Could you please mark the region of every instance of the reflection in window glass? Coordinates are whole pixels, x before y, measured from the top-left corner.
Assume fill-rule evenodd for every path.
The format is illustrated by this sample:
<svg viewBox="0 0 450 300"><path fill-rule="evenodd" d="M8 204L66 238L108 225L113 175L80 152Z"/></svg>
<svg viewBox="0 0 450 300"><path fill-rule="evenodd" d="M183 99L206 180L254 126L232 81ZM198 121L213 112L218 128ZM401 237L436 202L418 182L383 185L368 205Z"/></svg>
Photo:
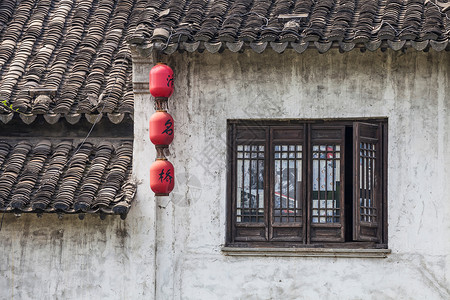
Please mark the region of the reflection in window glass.
<svg viewBox="0 0 450 300"><path fill-rule="evenodd" d="M313 172L312 207L312 223L340 223L340 198L340 145L313 145L312 160Z"/></svg>
<svg viewBox="0 0 450 300"><path fill-rule="evenodd" d="M374 187L375 183L374 174L376 155L375 144L369 143L360 143L360 221L369 222L376 222L376 209L374 199Z"/></svg>
<svg viewBox="0 0 450 300"><path fill-rule="evenodd" d="M236 220L238 222L264 222L264 146L260 145L237 145L237 171Z"/></svg>
<svg viewBox="0 0 450 300"><path fill-rule="evenodd" d="M274 145L274 201L273 214L274 222L301 222L302 213L301 196L302 168L302 145Z"/></svg>

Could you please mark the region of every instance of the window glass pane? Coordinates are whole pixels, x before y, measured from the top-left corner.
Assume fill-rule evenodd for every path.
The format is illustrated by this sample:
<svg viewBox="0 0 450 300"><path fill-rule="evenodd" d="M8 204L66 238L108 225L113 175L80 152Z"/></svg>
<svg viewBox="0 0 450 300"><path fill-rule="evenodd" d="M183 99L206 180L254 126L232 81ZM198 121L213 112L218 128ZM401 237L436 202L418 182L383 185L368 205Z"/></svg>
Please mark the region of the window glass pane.
<svg viewBox="0 0 450 300"><path fill-rule="evenodd" d="M280 206L283 208L287 208L288 196L289 198L288 191L289 182L288 177L288 171L287 160L282 160L282 171L281 169L282 175L282 181L281 188L282 186L281 193L282 191L281 201L282 205Z"/></svg>
<svg viewBox="0 0 450 300"><path fill-rule="evenodd" d="M340 223L340 209L339 205L340 187L340 145L313 145L312 162L313 171L312 172L312 206L313 210L318 212L319 218L314 218L315 214L313 213L312 223Z"/></svg>
<svg viewBox="0 0 450 300"><path fill-rule="evenodd" d="M238 145L237 149L236 178L237 188L236 193L236 222L264 222L264 146L254 145Z"/></svg>
<svg viewBox="0 0 450 300"><path fill-rule="evenodd" d="M375 144L371 143L360 143L360 184L359 182L360 190L360 221L367 222L376 222L377 214L374 198L374 184L375 186L374 172L376 157Z"/></svg>
<svg viewBox="0 0 450 300"><path fill-rule="evenodd" d="M301 182L302 178L301 159L301 145L274 145L274 193L273 197L274 201L273 210L273 221L285 223L290 222L301 222L302 213L301 196Z"/></svg>
<svg viewBox="0 0 450 300"><path fill-rule="evenodd" d="M259 171L258 178L258 188L257 186L259 200L258 203L258 208L262 209L263 210L259 210L259 214L264 214L264 209L263 211L264 205L264 160L258 160L258 173Z"/></svg>
<svg viewBox="0 0 450 300"><path fill-rule="evenodd" d="M237 210L237 222L241 222L241 216L240 218L241 211L239 208L242 207L242 203L241 198L243 194L243 186L242 182L243 174L242 172L243 168L243 161L242 159L238 159L237 162L236 167L237 165L237 193L236 197L237 201L236 206L238 208Z"/></svg>

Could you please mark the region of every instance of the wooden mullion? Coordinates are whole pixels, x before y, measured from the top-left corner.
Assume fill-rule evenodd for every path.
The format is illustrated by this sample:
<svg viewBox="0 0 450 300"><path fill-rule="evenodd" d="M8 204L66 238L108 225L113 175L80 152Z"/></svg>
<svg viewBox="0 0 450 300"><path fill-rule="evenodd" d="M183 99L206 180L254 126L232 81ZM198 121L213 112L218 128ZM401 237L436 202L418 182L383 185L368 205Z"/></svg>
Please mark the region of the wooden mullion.
<svg viewBox="0 0 450 300"><path fill-rule="evenodd" d="M297 164L298 159L297 156L298 151L297 150L298 145L296 143L294 146L294 162L293 160L294 168L294 184L293 182L294 188L294 200L295 198L294 205L294 222L296 222L298 215L298 201L300 201L300 199L297 199L298 192L297 189L297 180L298 182L297 173L298 173Z"/></svg>
<svg viewBox="0 0 450 300"><path fill-rule="evenodd" d="M236 126L237 125L233 124L228 127L228 135L227 142L229 146L229 159L232 162L228 164L232 168L228 167L228 188L227 193L231 193L231 198L228 194L228 198L232 200L229 202L227 215L228 221L228 242L234 242L236 235L236 205L237 175L236 169L237 159L237 151L235 138L236 136Z"/></svg>
<svg viewBox="0 0 450 300"><path fill-rule="evenodd" d="M382 208L383 208L382 202L383 196L383 191L382 189L383 185L382 176L383 172L382 163L383 162L382 157L383 138L382 139L383 131L383 127L381 123L379 123L378 138L378 142L375 148L376 151L375 156L376 156L375 163L375 167L378 168L374 174L374 186L377 190L376 197L377 195L376 204L376 220L379 227L378 232L377 230L378 241L381 242L383 241L382 237L383 233L382 234L383 228L383 212Z"/></svg>
<svg viewBox="0 0 450 300"><path fill-rule="evenodd" d="M370 163L371 163L372 170L371 179L370 177L371 182L370 183L372 187L371 195L372 203L372 209L371 213L372 221L376 221L378 224L378 206L379 200L376 198L379 196L378 189L378 174L379 170L378 165L378 149L379 145L378 142L374 149L372 149L371 155L372 155Z"/></svg>
<svg viewBox="0 0 450 300"><path fill-rule="evenodd" d="M336 196L335 193L336 186L335 185L335 173L337 164L336 163L336 145L333 146L332 159L332 168L333 166L332 173L332 182L331 186L332 190L333 208L332 213L332 218L333 222L335 220L335 216L334 213L336 208L335 201ZM341 210L342 206L340 206L339 213L341 213ZM345 137L345 132L344 135Z"/></svg>
<svg viewBox="0 0 450 300"><path fill-rule="evenodd" d="M237 143L235 139L235 138L237 134L237 126L233 126L233 147L232 151L233 151L234 162L233 175L234 179L233 198L234 199L233 204L232 212L233 212L232 216L234 225L233 228L234 235L233 240L236 238L237 234L236 224L237 220L236 221L237 209L237 181L240 178L236 178L237 174L237 151L236 153L237 147Z"/></svg>
<svg viewBox="0 0 450 300"><path fill-rule="evenodd" d="M360 208L359 208L361 188L360 181L361 168L360 161L360 133L356 124L354 128L353 155L353 167L354 171L353 182L354 195L353 200L353 240L357 241L359 237L360 227Z"/></svg>
<svg viewBox="0 0 450 300"><path fill-rule="evenodd" d="M382 219L380 219L380 223L383 227L382 232L383 234L382 239L382 243L387 244L388 242L388 229L387 227L388 223L387 216L388 218L387 201L387 188L388 176L387 172L388 156L388 124L382 124L382 140L381 138L382 145L381 149L383 149L382 154L382 165L382 181L381 179L383 192L382 195Z"/></svg>
<svg viewBox="0 0 450 300"><path fill-rule="evenodd" d="M270 175L273 174L273 164L272 143L271 139L272 135L272 128L266 128L266 133L265 152L264 159L265 163L264 176L264 182L265 186L264 191L265 195L264 200L264 210L266 230L266 240L270 240L273 234L272 229L272 222L273 216L272 207L271 203L273 202L272 194L273 196L273 185L274 178Z"/></svg>
<svg viewBox="0 0 450 300"><path fill-rule="evenodd" d="M257 221L259 222L259 192L260 188L259 181L259 149L260 145L257 145L256 158L256 196Z"/></svg>
<svg viewBox="0 0 450 300"><path fill-rule="evenodd" d="M286 206L287 213L287 219L289 223L290 212L289 211L289 207L290 197L289 199L290 193L289 194L290 190L290 148L291 144L289 142L287 145L287 173L286 171L287 179L286 177L287 183L287 191L286 189L287 195L287 201L286 199L287 207Z"/></svg>
<svg viewBox="0 0 450 300"><path fill-rule="evenodd" d="M365 175L364 181L365 185L365 196L364 207L365 219L366 223L370 218L370 214L367 212L369 211L368 207L368 199L370 191L370 179L371 181L369 170L370 159L369 156L369 147L367 142L364 142L364 151L363 153L364 157Z"/></svg>
<svg viewBox="0 0 450 300"><path fill-rule="evenodd" d="M302 207L302 227L303 243L306 244L307 242L307 228L309 228L309 223L307 215L309 205L307 204L309 198L307 194L309 190L307 187L310 180L308 173L309 167L308 169L309 142L308 140L309 136L308 132L309 128L309 125L304 124L303 127L304 134L302 148L302 162L301 160L302 168L302 184L301 182L302 189L301 193Z"/></svg>
<svg viewBox="0 0 450 300"><path fill-rule="evenodd" d="M318 224L322 223L321 222L321 199L321 161L320 144L318 144L318 148L319 147L317 152L318 154L318 160L317 158L318 166L318 192L317 196L318 204ZM312 147L314 147L314 143L313 142ZM315 150L312 150L312 154L314 151Z"/></svg>
<svg viewBox="0 0 450 300"><path fill-rule="evenodd" d="M254 222L256 223L238 223L237 222L236 227L245 228L262 228L266 226L262 223L258 223Z"/></svg>
<svg viewBox="0 0 450 300"><path fill-rule="evenodd" d="M281 143L280 148L280 169L279 167L280 177L279 187L280 197L280 208L279 206L280 219L281 223L283 221L282 216L283 204L282 198L283 192L282 188L283 174L282 172L283 168L283 157L282 159L283 154L282 147L283 146ZM274 197L275 199L275 196Z"/></svg>
<svg viewBox="0 0 450 300"><path fill-rule="evenodd" d="M273 222L273 227L287 227L300 226L301 224L301 222L291 222L287 223L277 222Z"/></svg>
<svg viewBox="0 0 450 300"><path fill-rule="evenodd" d="M341 128L342 139L340 147L340 181L341 179L340 188L340 200L339 198L340 204L339 212L340 214L340 224L342 225L341 234L341 241L345 241L345 226L346 222L345 207L345 166L346 161L345 160L345 155L346 146L346 142L345 127Z"/></svg>
<svg viewBox="0 0 450 300"><path fill-rule="evenodd" d="M242 189L241 194L242 196L242 191L245 193L245 157L245 145L243 145L242 158L242 168L241 173L242 171L241 185ZM241 203L239 208L241 209L241 223L242 221L242 217L243 203L242 198L240 195L241 199ZM236 202L236 208L237 206L237 200ZM236 219L235 222L237 222Z"/></svg>
<svg viewBox="0 0 450 300"><path fill-rule="evenodd" d="M307 167L305 171L307 176L306 177L306 181L305 186L307 183L307 190L306 188L307 197L304 202L305 202L306 217L306 243L309 244L311 243L311 226L312 218L311 214L312 214L311 208L312 200L312 189L313 185L312 174L312 154L311 131L311 125L307 123L306 127L307 137L305 150L307 150L306 155L302 155L306 158L306 163Z"/></svg>
<svg viewBox="0 0 450 300"><path fill-rule="evenodd" d="M363 145L361 149L362 153L360 156L362 159L362 176L360 180L362 181L362 192L363 202L362 200L363 205L362 206L365 207L365 205L367 198L367 169L365 153L365 142L361 141ZM365 211L361 212L361 203L359 201L359 206L360 216L363 220L366 216Z"/></svg>
<svg viewBox="0 0 450 300"><path fill-rule="evenodd" d="M253 222L253 218L255 217L253 210L252 206L253 202L252 195L252 157L252 150L253 144L251 143L249 143L249 148L248 157L249 155L248 162L248 184L249 182L248 191L249 199L248 206L247 210L248 209L250 216L249 222Z"/></svg>
<svg viewBox="0 0 450 300"><path fill-rule="evenodd" d="M338 223L316 223L318 224L314 224L314 227L320 228L324 228L328 227L333 228L341 228L342 226L342 224Z"/></svg>
<svg viewBox="0 0 450 300"><path fill-rule="evenodd" d="M325 159L325 200L325 222L327 222L328 214L327 216L328 210L328 150L327 152L329 143L328 145L327 143L325 146L325 151L324 155Z"/></svg>

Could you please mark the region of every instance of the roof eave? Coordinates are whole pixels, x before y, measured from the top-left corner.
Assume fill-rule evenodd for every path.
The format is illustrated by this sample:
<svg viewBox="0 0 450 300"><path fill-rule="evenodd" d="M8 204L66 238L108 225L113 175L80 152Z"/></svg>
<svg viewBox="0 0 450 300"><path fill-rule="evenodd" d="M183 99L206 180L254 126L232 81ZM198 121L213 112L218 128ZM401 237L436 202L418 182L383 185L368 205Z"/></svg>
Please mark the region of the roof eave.
<svg viewBox="0 0 450 300"><path fill-rule="evenodd" d="M446 50L450 52L450 44L448 39L440 41L432 40L415 41L411 40L399 40L395 41L387 40L376 40L365 42L325 41L307 42L309 41L291 42L247 42L243 41L229 42L205 42L201 41L191 42L169 43L162 41L153 41L148 43L136 44L131 44L132 51L141 57L149 57L155 52L159 52L168 55L174 54L176 52L204 52L205 50L210 53L221 53L226 49L232 52L242 52L246 50L252 50L257 53L261 53L268 49L272 49L277 53L282 53L287 49L292 49L298 53L302 53L308 49L315 49L320 53L324 53L331 49L339 49L339 52L343 53L358 49L362 52L367 50L371 51L391 49L395 51L404 51L410 47L418 51L423 51L427 52L430 48L438 52Z"/></svg>

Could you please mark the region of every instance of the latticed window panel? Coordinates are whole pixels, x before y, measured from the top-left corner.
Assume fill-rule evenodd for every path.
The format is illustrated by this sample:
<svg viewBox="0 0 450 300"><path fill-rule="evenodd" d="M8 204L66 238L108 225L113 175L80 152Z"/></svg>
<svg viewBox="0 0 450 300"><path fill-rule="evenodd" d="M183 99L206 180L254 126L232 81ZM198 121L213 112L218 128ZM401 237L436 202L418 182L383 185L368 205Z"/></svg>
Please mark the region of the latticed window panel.
<svg viewBox="0 0 450 300"><path fill-rule="evenodd" d="M313 185L312 192L312 223L340 223L340 164L341 156L340 145L313 145L312 160L312 181Z"/></svg>
<svg viewBox="0 0 450 300"><path fill-rule="evenodd" d="M274 201L273 210L273 221L282 223L297 222L302 222L302 216L301 193L302 171L302 145L274 145L274 193L273 197Z"/></svg>
<svg viewBox="0 0 450 300"><path fill-rule="evenodd" d="M376 222L377 214L374 196L375 182L374 172L376 163L376 149L375 144L371 143L365 143L361 142L360 145L360 174L359 179L360 197L359 201L360 205L360 220L366 222Z"/></svg>
<svg viewBox="0 0 450 300"><path fill-rule="evenodd" d="M227 214L227 244L240 247L294 247L308 244L329 247L342 243L347 247L386 247L387 226L385 217L386 191L387 124L385 121L361 122L348 120L340 121L309 121L302 123L295 120L282 121L230 120L228 131L230 144L228 159L229 164L227 191L229 200Z"/></svg>
<svg viewBox="0 0 450 300"><path fill-rule="evenodd" d="M237 193L236 197L237 201L236 206L236 222L250 222L255 223L264 222L264 173L265 145L237 145Z"/></svg>

